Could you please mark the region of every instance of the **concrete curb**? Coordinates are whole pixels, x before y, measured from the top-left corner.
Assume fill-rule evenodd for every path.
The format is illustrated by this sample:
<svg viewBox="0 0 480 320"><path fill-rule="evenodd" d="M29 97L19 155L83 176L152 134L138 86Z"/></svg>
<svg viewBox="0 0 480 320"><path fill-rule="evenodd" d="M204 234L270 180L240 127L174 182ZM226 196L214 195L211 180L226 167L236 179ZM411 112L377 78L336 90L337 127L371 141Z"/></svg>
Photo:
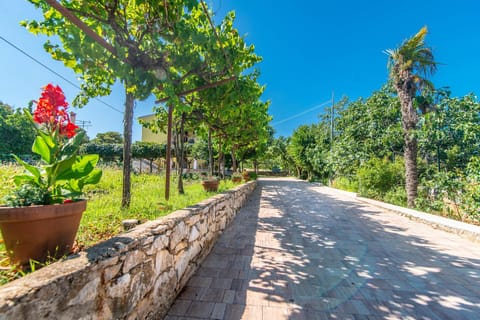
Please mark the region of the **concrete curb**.
<svg viewBox="0 0 480 320"><path fill-rule="evenodd" d="M480 227L455 220L419 211L394 205L371 199L361 197L354 193L328 187L326 187L340 193L347 195L361 202L369 204L401 215L407 217L412 220L424 223L433 227L434 228L439 229L456 234L464 238L466 238L474 242L480 243Z"/></svg>

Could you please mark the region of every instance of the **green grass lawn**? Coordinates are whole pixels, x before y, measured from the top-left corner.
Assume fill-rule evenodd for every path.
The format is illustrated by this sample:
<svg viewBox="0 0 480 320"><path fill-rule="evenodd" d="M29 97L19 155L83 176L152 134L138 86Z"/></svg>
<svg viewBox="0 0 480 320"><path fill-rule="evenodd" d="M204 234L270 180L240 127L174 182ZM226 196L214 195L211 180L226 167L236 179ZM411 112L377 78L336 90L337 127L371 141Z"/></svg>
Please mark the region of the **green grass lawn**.
<svg viewBox="0 0 480 320"><path fill-rule="evenodd" d="M167 203L164 198L165 188L165 180L163 176L146 174L132 174L131 199L131 205L129 209L121 209L122 183L122 169L106 167L103 171L103 176L99 184L85 187L87 202L87 209L83 215L77 236L77 242L79 246L85 248L122 232L122 219L138 219L142 222L164 216L174 211L199 202L214 195L204 191L199 180L184 181L185 195L179 195L176 189L177 181L172 178L170 199ZM21 172L21 167L0 165L0 200L15 186L11 177L14 173ZM7 269L8 260L2 243L0 249L0 264ZM219 188L219 193L232 188L236 185L230 181L221 181ZM0 284L5 283L4 270L0 270Z"/></svg>

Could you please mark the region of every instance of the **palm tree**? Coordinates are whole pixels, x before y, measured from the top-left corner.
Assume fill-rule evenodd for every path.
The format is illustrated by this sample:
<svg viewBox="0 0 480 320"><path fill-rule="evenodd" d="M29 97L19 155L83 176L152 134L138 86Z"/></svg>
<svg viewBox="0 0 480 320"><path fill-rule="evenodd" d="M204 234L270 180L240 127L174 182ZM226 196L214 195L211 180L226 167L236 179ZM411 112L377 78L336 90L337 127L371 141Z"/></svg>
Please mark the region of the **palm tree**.
<svg viewBox="0 0 480 320"><path fill-rule="evenodd" d="M406 181L407 203L409 207L414 207L417 194L418 183L417 164L417 139L415 133L418 117L414 102L417 92L434 89L432 84L426 79L428 75L432 75L436 70L436 65L431 48L425 46L425 37L427 33L427 28L423 26L417 34L406 40L396 49L391 49L384 51L388 56L388 68L390 72L390 79L397 92L401 105L402 121L402 125L404 136L404 149L405 163Z"/></svg>

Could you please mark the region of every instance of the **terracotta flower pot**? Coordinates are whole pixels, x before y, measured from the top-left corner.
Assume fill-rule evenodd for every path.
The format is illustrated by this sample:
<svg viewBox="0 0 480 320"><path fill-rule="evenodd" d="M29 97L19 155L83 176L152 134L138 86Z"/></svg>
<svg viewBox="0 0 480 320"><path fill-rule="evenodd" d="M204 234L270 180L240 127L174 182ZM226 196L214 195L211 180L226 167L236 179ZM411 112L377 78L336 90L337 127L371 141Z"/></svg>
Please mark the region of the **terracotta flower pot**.
<svg viewBox="0 0 480 320"><path fill-rule="evenodd" d="M204 180L203 182L202 180L202 185L205 191L210 192L214 192L218 191L219 181L217 180Z"/></svg>
<svg viewBox="0 0 480 320"><path fill-rule="evenodd" d="M82 215L86 208L86 200L62 204L44 205L25 207L0 207L0 227L7 251L11 264L17 264L21 266L28 265L30 259L41 262L45 262L48 257L58 258L70 252L72 248Z"/></svg>
<svg viewBox="0 0 480 320"><path fill-rule="evenodd" d="M232 178L232 182L236 183L240 183L242 181L242 177L240 176L233 176Z"/></svg>

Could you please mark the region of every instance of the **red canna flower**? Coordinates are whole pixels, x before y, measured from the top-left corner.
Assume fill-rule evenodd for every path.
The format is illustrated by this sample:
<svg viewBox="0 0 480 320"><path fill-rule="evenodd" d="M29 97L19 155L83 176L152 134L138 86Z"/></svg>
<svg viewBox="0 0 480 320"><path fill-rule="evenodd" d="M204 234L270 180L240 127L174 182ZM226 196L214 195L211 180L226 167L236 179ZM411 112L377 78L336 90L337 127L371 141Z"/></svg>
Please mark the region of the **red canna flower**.
<svg viewBox="0 0 480 320"><path fill-rule="evenodd" d="M68 138L74 137L76 133L76 129L79 127L72 123L73 122L67 121L69 122L65 125L60 126L60 127L59 131L60 135L66 136Z"/></svg>
<svg viewBox="0 0 480 320"><path fill-rule="evenodd" d="M66 101L65 96L61 88L57 84L57 86L49 84L44 87L40 98L37 102L37 106L34 112L33 118L36 123L44 125L51 132L58 130L60 134L69 138L75 136L76 132L77 126L71 122L67 110L68 104Z"/></svg>

